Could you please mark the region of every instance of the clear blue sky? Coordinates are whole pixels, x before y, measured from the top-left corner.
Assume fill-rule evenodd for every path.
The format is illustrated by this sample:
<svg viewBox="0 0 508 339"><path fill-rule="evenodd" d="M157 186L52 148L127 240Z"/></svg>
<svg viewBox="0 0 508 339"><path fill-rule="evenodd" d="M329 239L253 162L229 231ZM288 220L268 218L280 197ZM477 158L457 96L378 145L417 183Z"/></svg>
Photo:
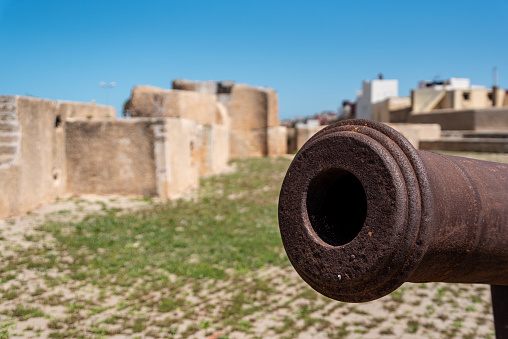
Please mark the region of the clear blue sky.
<svg viewBox="0 0 508 339"><path fill-rule="evenodd" d="M109 102L119 111L134 85L152 85L170 89L172 79L183 78L194 80L232 80L258 86L272 87L278 91L281 118L309 115L324 110L336 110L343 99L353 99L363 80L375 78L381 71L386 78L399 79L399 95L407 95L419 80L455 77L469 77L474 84L492 86L492 68L497 65L499 72L499 86L508 88L508 0L398 1L325 1L223 0L219 1L173 0L162 1L68 0L0 0L0 94L31 95L44 98L104 103L105 95L98 82L116 82L118 86L110 91Z"/></svg>

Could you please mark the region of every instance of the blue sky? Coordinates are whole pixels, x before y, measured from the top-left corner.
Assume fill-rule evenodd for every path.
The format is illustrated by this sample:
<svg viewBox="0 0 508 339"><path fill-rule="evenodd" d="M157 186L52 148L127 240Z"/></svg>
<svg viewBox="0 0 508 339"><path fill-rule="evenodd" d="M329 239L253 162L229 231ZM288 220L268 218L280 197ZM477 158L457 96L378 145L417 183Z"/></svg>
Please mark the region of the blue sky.
<svg viewBox="0 0 508 339"><path fill-rule="evenodd" d="M104 103L105 94L98 82L117 82L117 87L109 91L109 102L119 111L134 85L152 85L169 89L174 78L195 80L232 80L252 85L272 87L279 93L280 118L303 116L326 110L336 110L343 99L353 99L363 80L375 78L380 71L386 78L399 79L399 95L408 95L420 80L430 80L439 75L441 79L452 77L469 77L474 84L492 86L492 67L499 69L499 86L508 88L508 0L472 1L407 1L321 1L228 0L216 1L183 0L178 1L52 0L0 0L0 94L32 95L43 98Z"/></svg>

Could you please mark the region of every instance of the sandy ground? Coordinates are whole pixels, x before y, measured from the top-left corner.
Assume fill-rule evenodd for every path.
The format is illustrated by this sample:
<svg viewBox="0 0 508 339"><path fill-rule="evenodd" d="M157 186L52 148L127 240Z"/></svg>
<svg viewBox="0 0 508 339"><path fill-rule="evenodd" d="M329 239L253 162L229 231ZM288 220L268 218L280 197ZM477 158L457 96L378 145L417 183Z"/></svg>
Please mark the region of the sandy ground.
<svg viewBox="0 0 508 339"><path fill-rule="evenodd" d="M26 215L0 221L1 238L2 274L0 313L0 338L94 337L129 338L134 337L189 338L386 338L494 338L489 285L430 284L406 284L393 294L373 302L360 304L348 304L330 300L309 289L292 268L268 267L247 275L218 281L190 280L168 274L171 283L161 287L149 281L142 281L130 287L99 287L88 282L69 278L69 272L53 269L45 270L31 268L27 263L8 269L26 249L37 254L37 248L53 248L55 240L47 233L40 231L38 227L48 220L76 221L90 213L101 213L104 205L121 208L126 212L149 207L151 202L115 196L83 196L46 205ZM177 300L178 307L160 308L163 300ZM63 260L73 261L66 253L54 251Z"/></svg>

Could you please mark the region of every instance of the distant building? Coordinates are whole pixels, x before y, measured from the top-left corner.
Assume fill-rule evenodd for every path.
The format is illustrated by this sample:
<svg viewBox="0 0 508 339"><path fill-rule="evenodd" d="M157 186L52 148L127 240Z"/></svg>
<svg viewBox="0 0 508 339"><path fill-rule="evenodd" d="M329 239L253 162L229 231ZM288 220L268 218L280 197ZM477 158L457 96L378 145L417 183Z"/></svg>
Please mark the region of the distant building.
<svg viewBox="0 0 508 339"><path fill-rule="evenodd" d="M420 81L418 84L418 88L421 89L426 88L430 88L438 90L447 89L445 90L461 89L465 89L473 87L474 88L484 88L484 86L479 86L475 85L471 86L470 79L466 78L451 78L447 80Z"/></svg>
<svg viewBox="0 0 508 339"><path fill-rule="evenodd" d="M356 102L352 102L348 100L344 100L341 107L339 107L338 114L341 120L342 119L352 119L356 117Z"/></svg>
<svg viewBox="0 0 508 339"><path fill-rule="evenodd" d="M443 130L466 131L471 135L471 133L484 132L488 133L499 132L506 133L508 129L508 97L506 91L495 86L491 88L471 84L468 78L453 78L443 81L424 81L419 83L418 89L412 90L411 97L411 112L408 116L407 123L438 123ZM491 151L498 148L489 148L488 144L494 145L498 141L492 140L477 147L463 146L468 145L471 140L462 144L454 144L455 149L479 151ZM443 143L438 147L449 147ZM500 147L505 147L503 142ZM447 139L447 143L452 142Z"/></svg>
<svg viewBox="0 0 508 339"><path fill-rule="evenodd" d="M411 99L408 97L396 97L392 96L385 99L376 103L372 104L371 112L372 118L370 119L377 121L385 123L394 122L405 122L410 112L411 108Z"/></svg>
<svg viewBox="0 0 508 339"><path fill-rule="evenodd" d="M398 97L398 80L373 79L373 80L363 82L362 90L357 92L356 114L356 118L367 119L372 119L372 108L373 104L380 102L390 97Z"/></svg>
<svg viewBox="0 0 508 339"><path fill-rule="evenodd" d="M505 98L506 94L504 90L498 90L477 85L471 85L469 79L465 78L452 78L442 81L423 81L419 82L418 89L413 90L411 95L412 109L413 114L427 113L432 111L444 109L459 110L487 108L488 107L500 107L504 105Z"/></svg>

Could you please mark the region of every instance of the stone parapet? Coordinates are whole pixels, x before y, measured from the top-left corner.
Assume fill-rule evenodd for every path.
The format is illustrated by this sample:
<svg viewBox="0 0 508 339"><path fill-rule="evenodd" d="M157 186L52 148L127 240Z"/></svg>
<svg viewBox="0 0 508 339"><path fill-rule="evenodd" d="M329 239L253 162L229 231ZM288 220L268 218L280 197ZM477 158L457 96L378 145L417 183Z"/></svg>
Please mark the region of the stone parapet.
<svg viewBox="0 0 508 339"><path fill-rule="evenodd" d="M204 94L191 91L179 90L167 90L160 88L149 86L137 86L133 88L130 103L129 110L132 117L153 117L180 118L194 120L201 124L225 124L225 122L217 102L215 94Z"/></svg>
<svg viewBox="0 0 508 339"><path fill-rule="evenodd" d="M420 142L423 140L429 141L432 140L438 140L441 136L441 128L439 124L418 124L396 123L389 123L385 124L391 127L404 136L416 149L420 149Z"/></svg>
<svg viewBox="0 0 508 339"><path fill-rule="evenodd" d="M487 131L506 131L508 128L508 107L490 107L492 108L471 109L465 110L443 109L437 110L427 113L411 114L408 118L408 123L435 123L440 125L442 130L464 130Z"/></svg>
<svg viewBox="0 0 508 339"><path fill-rule="evenodd" d="M249 86L245 84L239 84L229 81L212 82L208 81L190 81L182 79L173 81L173 89L192 91L199 93L216 94L216 100L224 105L231 121L230 148L230 157L235 158L240 158L272 155L281 155L286 153L288 147L282 147L280 143L269 140L270 136L274 137L279 124L278 109L278 97L276 91L270 88ZM283 152L276 154L273 152Z"/></svg>
<svg viewBox="0 0 508 339"><path fill-rule="evenodd" d="M114 108L92 104L65 102L28 97L16 96L0 96L0 218L26 212L42 203L51 201L68 193L67 186L66 134L65 122L69 115L81 117L88 121L95 118L108 116L112 119L116 117Z"/></svg>
<svg viewBox="0 0 508 339"><path fill-rule="evenodd" d="M326 127L327 126L319 125L315 126L311 125L312 126L304 125L298 125L298 123L295 127L296 131L296 146L298 151L311 137L322 129Z"/></svg>
<svg viewBox="0 0 508 339"><path fill-rule="evenodd" d="M154 129L154 125L163 123L161 119L125 119L113 121L105 120L90 121L69 119L66 123L66 152L68 175L67 179L68 191L77 194L91 193L100 194L114 194L148 196L157 196L155 156L154 147L156 138Z"/></svg>

